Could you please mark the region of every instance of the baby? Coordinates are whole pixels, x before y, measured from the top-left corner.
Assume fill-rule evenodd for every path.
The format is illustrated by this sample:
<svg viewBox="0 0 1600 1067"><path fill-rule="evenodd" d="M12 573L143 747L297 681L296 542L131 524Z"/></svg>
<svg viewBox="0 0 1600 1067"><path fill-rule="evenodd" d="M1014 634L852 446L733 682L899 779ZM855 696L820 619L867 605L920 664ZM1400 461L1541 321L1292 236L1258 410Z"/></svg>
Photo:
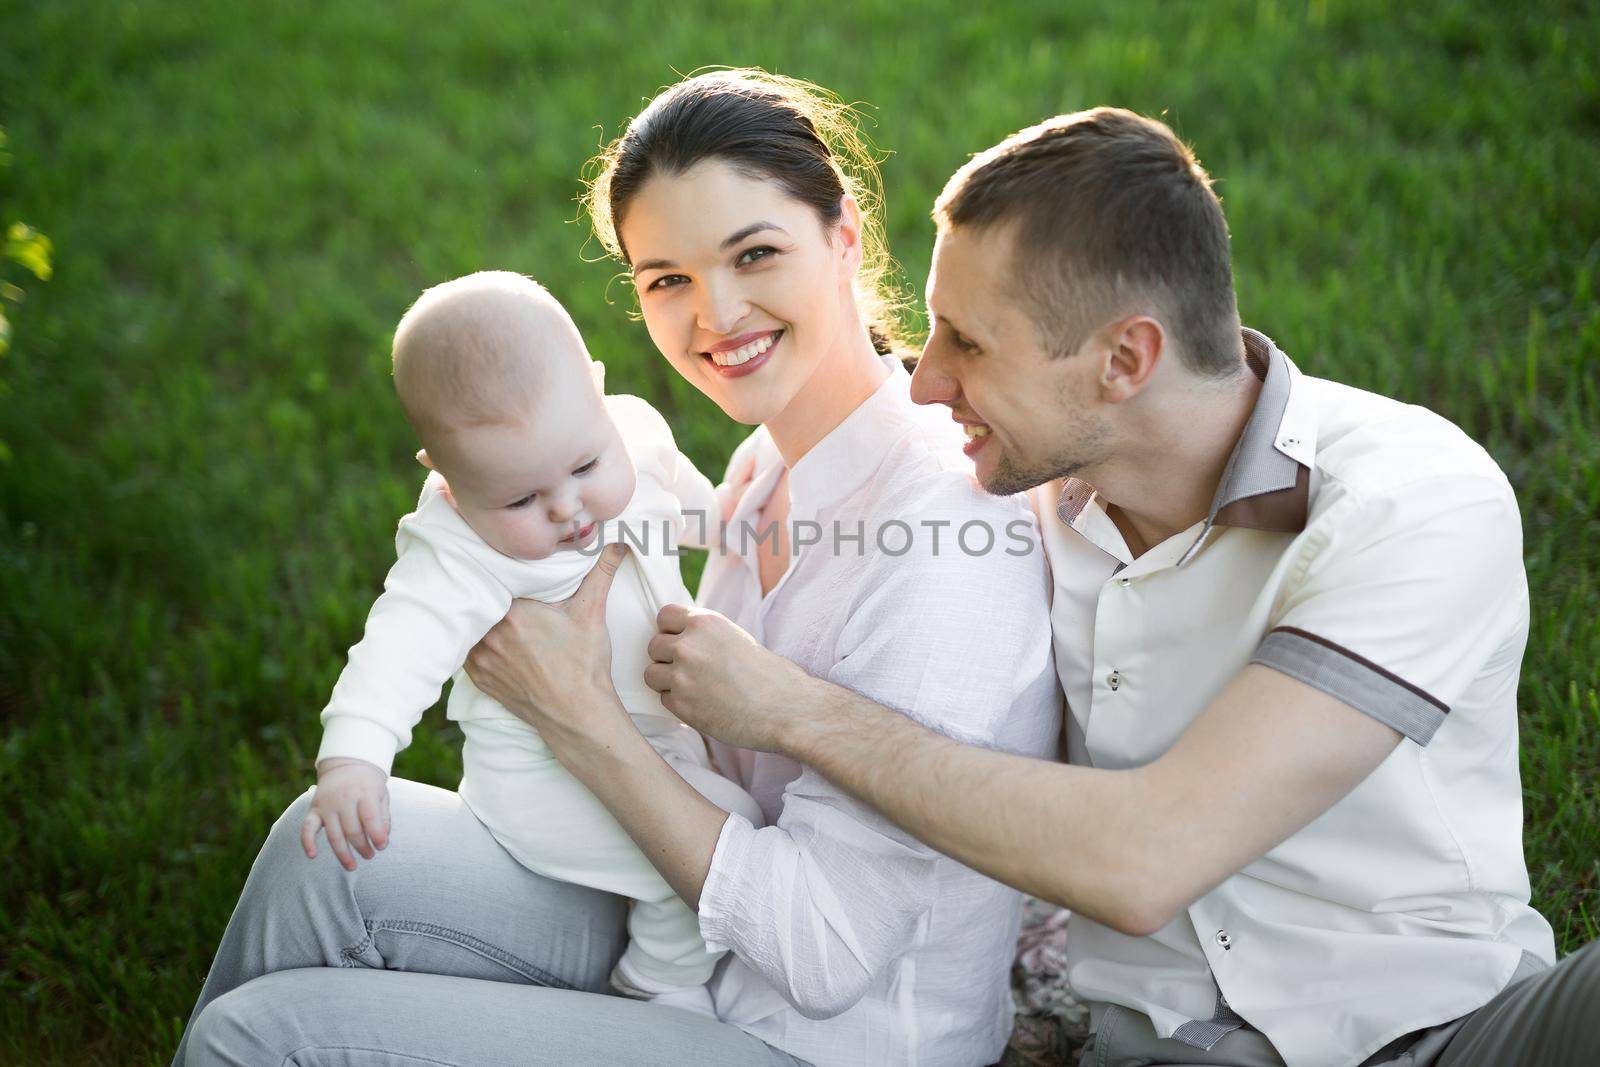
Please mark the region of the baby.
<svg viewBox="0 0 1600 1067"><path fill-rule="evenodd" d="M447 679L453 679L446 715L460 723L464 737L461 797L510 854L535 873L631 897L629 945L610 977L615 990L711 1014L705 984L717 960L699 937L697 920L602 805L559 764L536 731L477 689L461 668L471 649L520 596L555 602L569 597L598 560L597 541L626 541L632 550L618 570L607 600L613 680L623 704L652 746L703 796L762 825L760 809L748 795L711 769L704 739L669 713L642 679L657 611L668 603L689 603L674 554L694 512L701 530L720 513L710 484L679 451L663 418L639 397L603 395L601 373L565 310L538 284L516 273L483 272L438 285L421 296L398 323L393 348L395 388L430 469L416 509L399 521L395 564L325 708L315 795L301 837L311 857L319 827L342 853L348 836L360 844L386 836L388 768Z"/></svg>

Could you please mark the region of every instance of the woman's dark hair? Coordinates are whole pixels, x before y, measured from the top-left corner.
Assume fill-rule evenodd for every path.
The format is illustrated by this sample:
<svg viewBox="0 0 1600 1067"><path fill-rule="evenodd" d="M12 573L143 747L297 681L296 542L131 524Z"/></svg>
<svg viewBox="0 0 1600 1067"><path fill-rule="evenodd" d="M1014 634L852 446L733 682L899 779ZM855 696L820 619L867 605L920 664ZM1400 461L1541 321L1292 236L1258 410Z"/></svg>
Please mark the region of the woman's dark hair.
<svg viewBox="0 0 1600 1067"><path fill-rule="evenodd" d="M728 69L700 73L660 92L590 164L586 172L594 175L583 198L599 240L609 253L628 263L630 259L619 232L631 200L651 176L681 174L704 160L720 160L749 177L777 182L789 196L813 208L826 228L840 221L840 198L847 193L856 198L861 214L862 260L855 285L858 308L878 350L886 354L904 347L897 326L905 301L892 279L897 268L888 253L880 220L881 186L877 163L861 130L857 110L816 85L754 69Z"/></svg>

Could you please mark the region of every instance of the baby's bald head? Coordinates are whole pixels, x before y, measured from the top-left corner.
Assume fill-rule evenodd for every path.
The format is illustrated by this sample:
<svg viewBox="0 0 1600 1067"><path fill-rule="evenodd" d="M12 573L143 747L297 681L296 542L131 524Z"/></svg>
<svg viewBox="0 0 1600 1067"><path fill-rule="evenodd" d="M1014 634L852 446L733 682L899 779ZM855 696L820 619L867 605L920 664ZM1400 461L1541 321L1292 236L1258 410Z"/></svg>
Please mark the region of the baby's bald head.
<svg viewBox="0 0 1600 1067"><path fill-rule="evenodd" d="M393 370L396 390L406 415L422 445L439 459L452 432L463 428L533 419L544 404L570 402L574 389L598 397L588 355L576 327L564 309L541 285L522 275L504 271L484 271L443 283L426 290L404 315L396 329L393 347Z"/></svg>

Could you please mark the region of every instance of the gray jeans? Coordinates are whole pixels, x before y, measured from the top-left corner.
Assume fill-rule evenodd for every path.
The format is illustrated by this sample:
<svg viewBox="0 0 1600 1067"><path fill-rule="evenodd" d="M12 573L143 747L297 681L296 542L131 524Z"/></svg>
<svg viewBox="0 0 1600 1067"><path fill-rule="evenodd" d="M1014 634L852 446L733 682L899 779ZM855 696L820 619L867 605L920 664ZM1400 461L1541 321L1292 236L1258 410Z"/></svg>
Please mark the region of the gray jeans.
<svg viewBox="0 0 1600 1067"><path fill-rule="evenodd" d="M609 972L626 945L626 899L542 877L514 861L453 792L391 778L392 838L386 850L347 873L327 847L308 860L297 839L310 794L296 800L275 823L249 875L176 1054L174 1065L226 1064L277 1065L475 1064L760 1065L807 1067L801 1061L732 1026L693 1013L605 994Z"/></svg>
<svg viewBox="0 0 1600 1067"><path fill-rule="evenodd" d="M1600 1064L1600 943L1596 941L1549 968L1528 955L1506 988L1479 1010L1460 1019L1403 1038L1374 1054L1360 1067L1547 1067ZM1284 1067L1284 1061L1263 1034L1248 1028L1232 1031L1208 1051L1157 1037L1147 1015L1114 1004L1101 1011L1098 1030L1082 1053L1081 1067Z"/></svg>

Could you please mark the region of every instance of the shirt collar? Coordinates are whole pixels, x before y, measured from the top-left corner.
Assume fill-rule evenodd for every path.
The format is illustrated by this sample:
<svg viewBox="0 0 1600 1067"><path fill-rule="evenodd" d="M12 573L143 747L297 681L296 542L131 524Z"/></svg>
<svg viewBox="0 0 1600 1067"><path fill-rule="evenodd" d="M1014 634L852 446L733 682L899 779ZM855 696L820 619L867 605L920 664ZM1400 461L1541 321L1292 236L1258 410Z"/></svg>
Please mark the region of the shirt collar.
<svg viewBox="0 0 1600 1067"><path fill-rule="evenodd" d="M1299 532L1305 527L1309 498L1310 449L1305 447L1314 428L1306 420L1303 405L1290 409L1299 373L1285 354L1265 335L1246 328L1243 332L1247 362L1262 381L1256 404L1226 467L1208 516L1208 523L1278 532Z"/></svg>
<svg viewBox="0 0 1600 1067"><path fill-rule="evenodd" d="M1228 461L1199 537L1177 562L1180 566L1194 554L1215 524L1277 532L1298 532L1304 529L1309 507L1310 465L1315 452L1315 423L1309 399L1299 386L1301 375L1292 362L1266 335L1245 327L1242 332L1247 364L1262 382L1252 413ZM1079 522L1088 506L1097 499L1094 488L1080 478L1066 477L1056 511L1063 522L1081 530Z"/></svg>

